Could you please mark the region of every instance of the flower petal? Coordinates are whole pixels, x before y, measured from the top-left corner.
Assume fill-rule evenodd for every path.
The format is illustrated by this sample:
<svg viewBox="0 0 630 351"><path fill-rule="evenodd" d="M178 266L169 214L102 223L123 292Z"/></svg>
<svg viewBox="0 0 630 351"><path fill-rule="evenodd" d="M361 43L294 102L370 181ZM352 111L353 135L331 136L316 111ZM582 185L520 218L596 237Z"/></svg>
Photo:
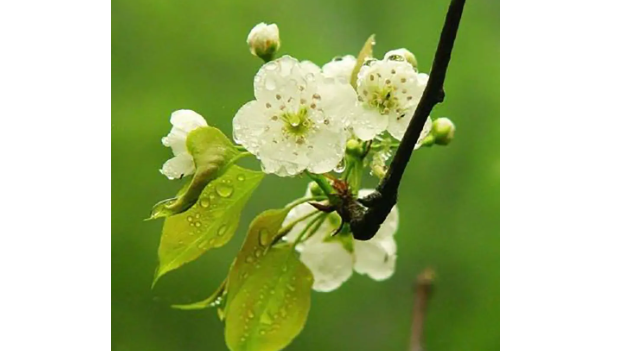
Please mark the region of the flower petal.
<svg viewBox="0 0 630 351"><path fill-rule="evenodd" d="M383 240L358 241L354 240L354 270L360 274L365 274L375 280L383 280L388 278L394 273L396 258L396 245L392 236Z"/></svg>
<svg viewBox="0 0 630 351"><path fill-rule="evenodd" d="M313 274L314 278L313 290L323 292L328 292L336 289L352 275L353 259L351 254L345 250L340 242L336 241L330 242L313 242L304 246L300 258Z"/></svg>
<svg viewBox="0 0 630 351"><path fill-rule="evenodd" d="M194 174L195 168L193 157L187 153L182 153L168 160L164 163L162 168L160 172L170 179L177 179L186 176Z"/></svg>

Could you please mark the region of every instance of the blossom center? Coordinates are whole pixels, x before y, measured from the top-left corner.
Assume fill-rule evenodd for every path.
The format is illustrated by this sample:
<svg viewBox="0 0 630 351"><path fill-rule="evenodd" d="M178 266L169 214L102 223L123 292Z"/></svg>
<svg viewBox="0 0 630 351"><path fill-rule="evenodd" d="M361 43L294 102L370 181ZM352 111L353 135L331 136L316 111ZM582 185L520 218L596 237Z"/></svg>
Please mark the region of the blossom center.
<svg viewBox="0 0 630 351"><path fill-rule="evenodd" d="M366 105L370 107L378 110L380 114L385 115L389 114L391 110L397 109L399 105L398 99L393 93L396 88L389 84L381 87L375 87L369 91L365 89L363 90L364 100Z"/></svg>
<svg viewBox="0 0 630 351"><path fill-rule="evenodd" d="M309 132L312 128L313 122L308 116L308 110L305 106L301 106L299 110L295 113L291 112L287 112L281 115L281 118L284 123L283 132L287 134L296 138L299 143L304 141L304 138Z"/></svg>

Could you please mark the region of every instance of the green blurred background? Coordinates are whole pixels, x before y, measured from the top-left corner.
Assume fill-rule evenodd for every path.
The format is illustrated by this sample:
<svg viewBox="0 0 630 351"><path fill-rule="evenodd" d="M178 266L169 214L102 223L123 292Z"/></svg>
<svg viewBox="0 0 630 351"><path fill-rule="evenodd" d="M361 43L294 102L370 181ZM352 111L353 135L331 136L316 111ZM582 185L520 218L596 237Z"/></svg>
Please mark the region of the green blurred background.
<svg viewBox="0 0 630 351"><path fill-rule="evenodd" d="M173 196L181 184L168 180L157 171L172 154L159 141L170 129L169 114L180 108L193 109L231 136L231 119L240 106L253 98L252 78L262 63L250 55L244 39L258 21L278 23L282 40L281 53L323 64L338 54L356 54L369 34L377 33L376 55L380 57L388 50L405 46L417 55L420 70L428 72L449 1L445 0L368 1L360 0L291 1L113 0L112 11L112 350L171 351L225 350L222 325L213 309L190 312L170 309L172 303L190 303L207 297L224 277L231 261L240 246L247 223L261 210L281 206L304 193L306 179L283 179L268 175L247 205L234 241L222 248L208 253L199 260L163 277L154 290L150 289L157 258L162 221L143 222L155 202ZM474 0L466 6L446 84L447 100L435 109L432 117L449 116L457 125L456 140L449 146L417 150L405 175L399 200L401 220L397 238L399 246L396 275L384 282L376 282L357 274L333 293L314 293L310 315L305 329L287 350L408 350L414 278L423 267L433 266L438 274L436 292L430 306L426 329L428 351L499 350L499 0Z"/></svg>

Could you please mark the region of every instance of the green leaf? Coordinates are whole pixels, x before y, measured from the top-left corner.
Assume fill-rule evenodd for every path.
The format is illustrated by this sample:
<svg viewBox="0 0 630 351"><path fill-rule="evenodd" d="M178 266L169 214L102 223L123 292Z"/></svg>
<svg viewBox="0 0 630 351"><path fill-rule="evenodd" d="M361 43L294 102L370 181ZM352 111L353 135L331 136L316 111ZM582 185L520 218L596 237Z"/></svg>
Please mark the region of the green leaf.
<svg viewBox="0 0 630 351"><path fill-rule="evenodd" d="M310 295L313 279L311 272L301 263L292 247L288 245L269 246L275 239L289 208L278 210L268 210L259 215L250 226L247 237L230 271L228 282L228 298L226 310L226 343L231 351L275 351L284 348L297 336L304 326L310 307Z"/></svg>
<svg viewBox="0 0 630 351"><path fill-rule="evenodd" d="M231 239L238 225L242 209L264 176L263 172L248 170L235 165L230 168L220 177L208 184L199 197L198 201L185 212L166 218L158 251L159 261L153 284L164 274L178 268L184 264L194 260L210 249L223 246Z"/></svg>
<svg viewBox="0 0 630 351"><path fill-rule="evenodd" d="M245 154L239 152L231 141L217 128L207 126L198 128L189 133L186 140L188 152L193 156L196 168L195 173L190 181L178 192L177 197L159 202L153 208L149 219L153 219L171 216L184 211L191 207L197 200L199 196L208 183L219 177L238 159Z"/></svg>
<svg viewBox="0 0 630 351"><path fill-rule="evenodd" d="M351 75L350 79L350 83L356 90L357 84L358 74L365 60L373 56L373 47L375 44L375 36L373 33L367 40L358 55L356 63Z"/></svg>
<svg viewBox="0 0 630 351"><path fill-rule="evenodd" d="M213 294L204 300L189 304L178 304L170 306L175 309L184 310L195 310L204 309L215 306L219 305L226 294L227 279L225 279Z"/></svg>

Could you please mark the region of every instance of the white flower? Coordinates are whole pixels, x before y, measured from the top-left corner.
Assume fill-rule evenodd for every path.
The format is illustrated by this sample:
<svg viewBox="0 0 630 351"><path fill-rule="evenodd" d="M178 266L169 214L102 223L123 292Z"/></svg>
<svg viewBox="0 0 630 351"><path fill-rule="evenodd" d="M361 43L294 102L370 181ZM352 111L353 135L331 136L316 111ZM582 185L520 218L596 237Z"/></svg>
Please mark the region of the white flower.
<svg viewBox="0 0 630 351"><path fill-rule="evenodd" d="M282 176L295 175L305 170L315 173L324 173L333 169L343 159L346 142L346 119L353 115L357 107L357 97L351 86L323 76L318 68L311 61L299 62L294 58L285 56L262 66L254 79L254 91L256 99L245 104L237 113L233 121L233 130L234 140L260 159L264 171Z"/></svg>
<svg viewBox="0 0 630 351"><path fill-rule="evenodd" d="M401 140L408 126L412 116L426 86L428 75L417 73L410 63L405 61L389 60L374 60L363 66L358 74L357 89L358 98L362 107L362 113L356 116L352 124L355 135L364 140L371 140L377 135L386 130L396 139Z"/></svg>
<svg viewBox="0 0 630 351"><path fill-rule="evenodd" d="M160 172L170 179L175 179L194 174L195 170L195 166L193 158L188 152L186 144L186 140L188 135L191 131L200 127L207 126L207 123L202 116L191 110L179 110L172 113L170 120L173 127L168 135L162 139L163 145L172 148L174 157L165 162Z"/></svg>
<svg viewBox="0 0 630 351"><path fill-rule="evenodd" d="M338 79L342 82L348 84L350 83L350 77L353 70L356 64L356 58L351 55L346 55L346 56L334 58L332 61L324 65L322 69L324 76Z"/></svg>
<svg viewBox="0 0 630 351"><path fill-rule="evenodd" d="M330 237L342 222L339 216L335 213L329 215L323 223L311 237L296 248L301 251L300 260L312 271L314 278L313 290L327 292L336 289L352 275L353 270L360 274L365 274L375 280L383 280L388 278L394 273L396 257L396 243L393 236L398 229L398 210L395 205L375 236L368 241L360 241L351 239L353 249L351 253L339 239ZM314 210L312 206L306 203L297 206L291 210L285 220L284 225ZM294 227L284 238L289 241L294 241L307 224L303 221ZM359 196L363 197L369 195L373 190L364 189L359 191Z"/></svg>
<svg viewBox="0 0 630 351"><path fill-rule="evenodd" d="M280 47L279 29L276 24L267 25L267 24L263 22L256 25L250 32L247 38L247 42L249 46L251 54L262 58L272 56Z"/></svg>

